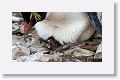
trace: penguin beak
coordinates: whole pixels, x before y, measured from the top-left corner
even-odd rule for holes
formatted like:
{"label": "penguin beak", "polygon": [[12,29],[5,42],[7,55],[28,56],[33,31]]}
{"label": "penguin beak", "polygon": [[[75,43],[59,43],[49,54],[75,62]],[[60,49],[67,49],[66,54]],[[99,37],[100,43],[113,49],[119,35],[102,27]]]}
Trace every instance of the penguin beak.
{"label": "penguin beak", "polygon": [[25,35],[29,34],[30,31],[33,26],[33,20],[30,20],[30,22],[28,24],[25,20],[24,23],[24,33]]}
{"label": "penguin beak", "polygon": [[27,31],[27,27],[28,25],[26,21],[24,23],[24,31],[25,35]]}

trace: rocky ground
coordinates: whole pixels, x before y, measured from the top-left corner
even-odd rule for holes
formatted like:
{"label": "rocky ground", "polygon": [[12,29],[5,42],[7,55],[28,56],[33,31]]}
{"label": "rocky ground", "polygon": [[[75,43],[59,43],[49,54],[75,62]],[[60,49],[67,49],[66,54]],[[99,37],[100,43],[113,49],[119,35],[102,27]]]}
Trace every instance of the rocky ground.
{"label": "rocky ground", "polygon": [[54,50],[49,50],[46,46],[46,42],[45,42],[39,38],[39,37],[36,33],[35,29],[33,28],[26,39],[24,39],[23,30],[23,19],[20,13],[13,13],[12,24],[12,59],[17,62],[30,62],[28,61],[37,62],[102,62],[102,51],[101,47],[102,47],[101,43],[102,39],[97,36],[99,35],[94,34],[92,38],[84,42],[79,43],[71,44],[70,43],[62,46]]}

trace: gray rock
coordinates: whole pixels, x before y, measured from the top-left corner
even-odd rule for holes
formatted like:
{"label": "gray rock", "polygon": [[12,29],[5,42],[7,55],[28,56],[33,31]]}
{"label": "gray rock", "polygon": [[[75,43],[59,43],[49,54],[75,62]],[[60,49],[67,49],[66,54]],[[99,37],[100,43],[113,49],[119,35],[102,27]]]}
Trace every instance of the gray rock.
{"label": "gray rock", "polygon": [[99,45],[96,51],[94,58],[96,60],[101,60],[102,58],[102,43],[100,44]]}
{"label": "gray rock", "polygon": [[30,55],[30,49],[25,47],[21,47],[21,50],[28,55]]}
{"label": "gray rock", "polygon": [[14,22],[18,22],[23,20],[24,19],[19,17],[13,16],[12,17],[12,21]]}
{"label": "gray rock", "polygon": [[12,24],[12,34],[17,34],[15,33],[19,32],[19,26],[16,24]]}
{"label": "gray rock", "polygon": [[43,52],[41,51],[49,52],[44,48],[39,48],[38,47],[37,52]]}
{"label": "gray rock", "polygon": [[15,46],[12,50],[12,59],[14,60],[22,56],[26,56],[30,55],[30,53],[29,49],[25,48],[21,48],[21,49],[16,46],[16,48]]}
{"label": "gray rock", "polygon": [[102,53],[102,43],[100,44],[99,45],[96,51],[96,55],[98,53]]}
{"label": "gray rock", "polygon": [[19,32],[24,33],[24,23],[20,23],[22,24],[18,26],[21,26],[18,28],[20,28]]}
{"label": "gray rock", "polygon": [[12,25],[12,29],[19,29],[19,27],[18,23],[13,23]]}
{"label": "gray rock", "polygon": [[78,48],[78,47],[74,49],[74,51],[73,56],[77,57],[86,56],[91,56],[95,54],[94,52],[84,49]]}
{"label": "gray rock", "polygon": [[54,53],[53,56],[54,56],[53,60],[56,61],[61,61],[61,56],[63,56],[63,53],[61,53],[57,52],[59,53]]}
{"label": "gray rock", "polygon": [[72,55],[74,51],[74,49],[71,49],[66,51],[65,50],[64,55]]}
{"label": "gray rock", "polygon": [[39,52],[41,53],[36,53],[29,56],[24,56],[20,57],[15,61],[20,62],[30,62],[39,61],[41,57],[42,55],[43,57],[43,52]]}
{"label": "gray rock", "polygon": [[29,60],[29,56],[23,56],[18,58],[17,57],[16,62],[28,62]]}
{"label": "gray rock", "polygon": [[25,42],[23,36],[20,36],[12,35],[12,44],[13,46],[24,47],[28,47],[27,43]]}
{"label": "gray rock", "polygon": [[53,55],[45,54],[42,56],[41,57],[39,60],[41,62],[48,62],[48,61],[53,59]]}
{"label": "gray rock", "polygon": [[98,52],[100,53],[95,54],[94,59],[102,59],[102,52]]}
{"label": "gray rock", "polygon": [[20,12],[12,12],[12,16],[21,17],[22,19],[22,16]]}
{"label": "gray rock", "polygon": [[12,59],[14,60],[20,57],[21,56],[17,55],[17,51],[19,51],[19,48],[17,46],[13,46],[12,51]]}

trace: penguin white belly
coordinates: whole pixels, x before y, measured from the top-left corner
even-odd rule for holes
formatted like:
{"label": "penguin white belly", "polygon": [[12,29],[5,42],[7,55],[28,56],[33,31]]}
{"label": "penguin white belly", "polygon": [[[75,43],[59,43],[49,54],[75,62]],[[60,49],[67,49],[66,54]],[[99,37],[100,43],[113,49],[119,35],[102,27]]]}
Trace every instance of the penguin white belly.
{"label": "penguin white belly", "polygon": [[92,26],[86,13],[80,12],[82,13],[78,12],[58,12],[60,13],[56,12],[50,12],[52,13],[48,13],[45,19],[45,20],[42,21],[35,24],[35,27],[39,36],[44,39],[48,39],[51,35],[52,36],[58,41],[62,44],[70,42],[71,43],[73,43],[77,41],[77,40],[82,41],[86,40],[90,38],[94,32],[94,27]]}

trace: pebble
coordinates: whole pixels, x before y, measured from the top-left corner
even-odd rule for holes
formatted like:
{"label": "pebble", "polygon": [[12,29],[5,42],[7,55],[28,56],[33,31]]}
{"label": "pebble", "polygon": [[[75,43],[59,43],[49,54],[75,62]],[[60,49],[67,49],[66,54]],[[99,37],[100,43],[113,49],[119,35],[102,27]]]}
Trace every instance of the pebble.
{"label": "pebble", "polygon": [[23,20],[24,19],[19,17],[13,16],[12,17],[12,22],[16,22],[16,23]]}
{"label": "pebble", "polygon": [[40,61],[38,60],[42,57],[40,56],[44,56],[43,55],[42,51],[41,53],[36,53],[29,56],[24,56],[20,57],[17,59],[15,60],[18,62],[31,62]]}
{"label": "pebble", "polygon": [[100,53],[95,54],[94,59],[102,59],[102,52],[98,52]]}
{"label": "pebble", "polygon": [[53,59],[53,55],[43,54],[45,55],[41,56],[42,57],[38,60],[41,62],[48,62],[48,61]]}
{"label": "pebble", "polygon": [[102,60],[102,43],[100,44],[99,45],[96,51],[94,58],[96,60]]}
{"label": "pebble", "polygon": [[74,51],[73,56],[77,57],[86,56],[91,56],[95,54],[94,52],[84,49],[78,48],[74,49]]}
{"label": "pebble", "polygon": [[21,49],[17,47],[14,47],[12,50],[12,56],[13,60],[14,60],[22,56],[26,56],[30,55],[30,52],[27,48],[23,48]]}
{"label": "pebble", "polygon": [[96,54],[99,53],[103,52],[102,51],[102,43],[100,44],[99,45],[96,51]]}
{"label": "pebble", "polygon": [[53,60],[55,61],[59,61],[61,58],[62,55],[63,57],[63,53],[54,53],[53,56],[54,56]]}

